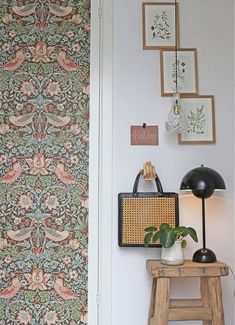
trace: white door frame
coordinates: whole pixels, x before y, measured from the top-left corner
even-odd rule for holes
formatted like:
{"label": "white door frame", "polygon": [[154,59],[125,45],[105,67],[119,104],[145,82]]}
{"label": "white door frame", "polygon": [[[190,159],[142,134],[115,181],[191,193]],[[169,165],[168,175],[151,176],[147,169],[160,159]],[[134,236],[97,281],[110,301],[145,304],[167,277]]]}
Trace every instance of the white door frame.
{"label": "white door frame", "polygon": [[89,211],[89,249],[88,272],[88,321],[89,325],[111,325],[112,321],[111,282],[111,259],[112,229],[112,35],[113,31],[112,26],[112,14],[113,0],[91,0],[91,86],[90,109],[90,133],[89,176],[89,200],[90,204]]}

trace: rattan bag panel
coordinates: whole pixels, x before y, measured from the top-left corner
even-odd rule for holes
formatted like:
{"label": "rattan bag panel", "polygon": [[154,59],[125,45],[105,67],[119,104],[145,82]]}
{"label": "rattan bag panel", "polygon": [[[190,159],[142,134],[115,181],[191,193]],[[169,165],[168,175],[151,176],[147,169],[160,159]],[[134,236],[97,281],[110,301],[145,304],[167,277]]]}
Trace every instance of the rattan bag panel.
{"label": "rattan bag panel", "polygon": [[[160,224],[164,222],[168,223],[168,224],[173,227],[177,224],[178,206],[177,194],[173,193],[168,195],[165,197],[154,196],[152,197],[122,197],[119,208],[120,209],[119,213],[121,218],[120,222],[121,224],[120,232],[121,232],[120,236],[121,246],[144,246],[144,241],[143,241],[145,233],[144,229],[150,226],[154,226],[159,227]],[[158,247],[158,243],[154,245]]]}
{"label": "rattan bag panel", "polygon": [[173,227],[175,223],[175,203],[174,198],[127,198],[123,200],[123,216],[126,216],[123,220],[123,235],[124,233],[123,242],[125,244],[129,244],[134,243],[139,244],[143,244],[143,239],[145,234],[144,229],[149,226],[153,225],[157,227],[163,222],[167,222]]}

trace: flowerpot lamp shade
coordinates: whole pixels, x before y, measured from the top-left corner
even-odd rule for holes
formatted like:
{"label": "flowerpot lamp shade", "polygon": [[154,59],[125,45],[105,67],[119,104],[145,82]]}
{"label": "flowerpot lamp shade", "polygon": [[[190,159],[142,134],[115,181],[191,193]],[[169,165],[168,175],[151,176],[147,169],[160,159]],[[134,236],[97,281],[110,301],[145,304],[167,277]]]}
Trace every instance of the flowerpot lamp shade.
{"label": "flowerpot lamp shade", "polygon": [[225,190],[225,183],[223,179],[219,173],[212,169],[201,165],[201,167],[196,168],[189,171],[184,177],[182,181],[180,186],[180,190],[191,190],[196,197],[203,198],[201,197],[207,198],[211,196],[214,192],[214,190]]}
{"label": "flowerpot lamp shade", "polygon": [[198,262],[206,263],[215,262],[216,258],[215,253],[206,247],[205,217],[205,199],[209,198],[213,194],[215,190],[225,190],[225,183],[223,179],[219,173],[212,169],[201,165],[200,167],[192,169],[184,176],[180,186],[180,190],[191,190],[194,195],[202,200],[202,220],[203,242],[203,248],[195,252],[193,256],[193,261]]}

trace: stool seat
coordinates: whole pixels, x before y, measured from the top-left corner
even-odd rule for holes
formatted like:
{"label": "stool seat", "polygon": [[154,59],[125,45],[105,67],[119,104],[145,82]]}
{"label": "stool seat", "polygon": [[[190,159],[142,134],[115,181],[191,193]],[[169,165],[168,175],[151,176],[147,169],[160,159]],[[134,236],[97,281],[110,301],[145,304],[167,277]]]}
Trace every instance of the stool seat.
{"label": "stool seat", "polygon": [[[180,320],[184,321],[189,320],[202,320],[204,325],[224,325],[224,316],[222,296],[222,291],[220,277],[229,275],[229,267],[225,264],[221,262],[209,263],[197,263],[190,260],[185,260],[185,264],[176,266],[163,265],[160,260],[147,260],[146,265],[150,274],[153,279],[152,290],[149,313],[148,325],[167,325],[168,321],[176,320]],[[187,277],[198,277],[200,280],[200,285],[201,299],[170,299],[170,278],[185,278]]]}

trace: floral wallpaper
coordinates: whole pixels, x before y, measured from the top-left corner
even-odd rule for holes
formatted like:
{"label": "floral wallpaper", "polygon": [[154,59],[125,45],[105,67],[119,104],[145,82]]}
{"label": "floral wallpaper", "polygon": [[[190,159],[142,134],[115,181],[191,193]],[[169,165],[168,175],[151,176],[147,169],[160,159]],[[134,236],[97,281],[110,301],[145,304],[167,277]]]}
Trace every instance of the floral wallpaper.
{"label": "floral wallpaper", "polygon": [[15,324],[68,324],[72,325],[87,324],[87,295],[88,193],[89,72],[90,30],[90,2],[86,0],[70,0],[66,1],[54,0],[2,0],[0,4],[0,321],[0,325]]}

